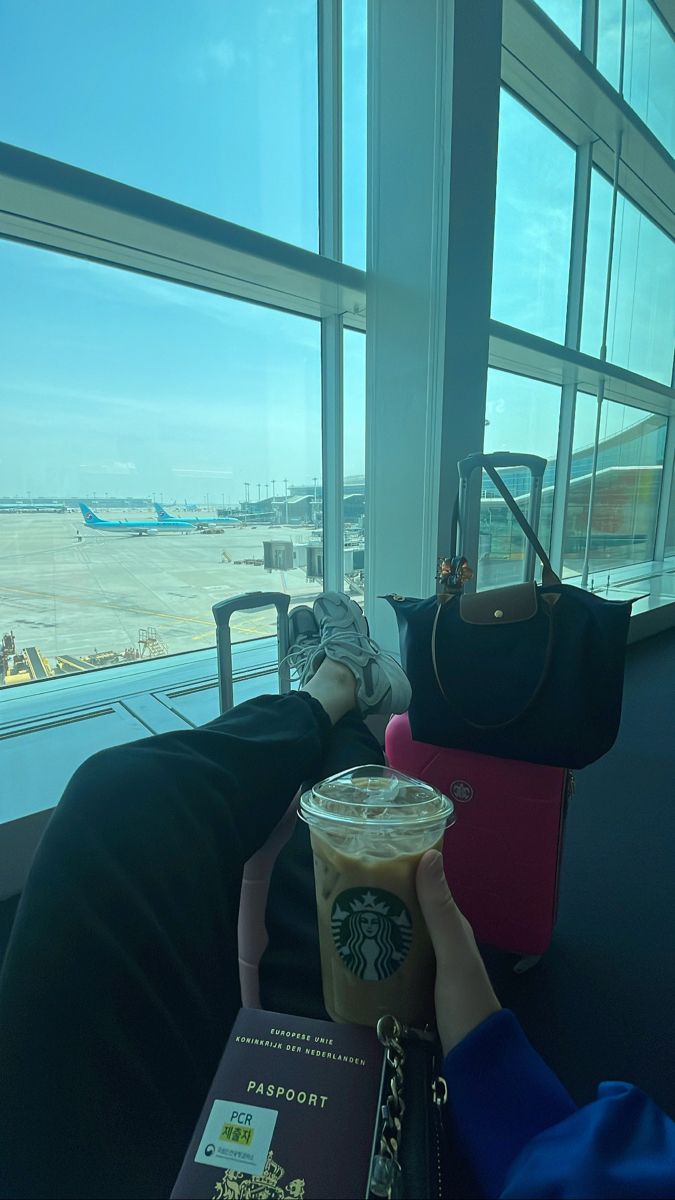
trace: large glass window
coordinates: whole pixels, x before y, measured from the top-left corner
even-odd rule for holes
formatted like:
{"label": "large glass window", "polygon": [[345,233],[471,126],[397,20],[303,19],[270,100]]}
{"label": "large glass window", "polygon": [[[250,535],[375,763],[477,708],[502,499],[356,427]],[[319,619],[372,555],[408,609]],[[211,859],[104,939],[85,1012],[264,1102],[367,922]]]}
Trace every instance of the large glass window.
{"label": "large glass window", "polygon": [[[653,556],[667,422],[665,417],[606,400],[602,406],[595,492],[593,500],[589,563],[591,575],[588,585],[600,587],[607,580],[604,572],[612,568],[651,560]],[[571,474],[564,537],[564,566],[566,574],[582,572],[587,533],[597,410],[597,397],[580,392],[577,397]]]}
{"label": "large glass window", "polygon": [[[547,460],[543,481],[541,513],[537,533],[545,549],[549,549],[561,392],[558,386],[491,368],[488,375],[484,447],[486,454],[500,451],[539,455]],[[482,488],[479,556],[477,589],[517,582],[523,579],[526,538],[490,479],[483,473]],[[530,476],[528,470],[513,468],[499,472],[526,516],[530,515]]]}
{"label": "large glass window", "polygon": [[[671,155],[675,154],[675,89],[672,82],[675,77],[675,40],[649,0],[626,0],[626,31],[624,65],[623,94],[626,100],[668,150]],[[598,50],[597,65],[613,87],[619,90],[621,79],[621,38],[622,0],[599,0]]]}
{"label": "large glass window", "polygon": [[364,335],[354,331],[344,330],[344,492],[343,512],[345,533],[345,580],[350,592],[358,600],[363,600],[365,585],[364,579],[365,561],[365,423],[366,339]]}
{"label": "large glass window", "polygon": [[281,5],[262,0],[192,0],[188,3],[168,3],[164,0],[126,0],[92,5],[89,0],[37,4],[34,0],[8,0],[3,4],[0,55],[0,139],[314,250],[318,249],[318,100],[316,0],[285,0]]}
{"label": "large glass window", "polygon": [[501,92],[492,301],[493,318],[560,343],[564,342],[568,283],[575,166],[575,155],[572,149],[507,92]]}
{"label": "large glass window", "polygon": [[[0,504],[0,636],[12,633],[17,653],[35,647],[53,673],[209,646],[215,640],[211,604],[227,595],[257,589],[286,591],[294,602],[311,598],[321,587],[307,570],[307,542],[313,540],[321,475],[320,323],[137,275],[8,242],[0,242],[0,279],[7,282],[0,303],[3,337],[0,391],[3,420],[2,478]],[[272,612],[236,617],[233,636],[240,640],[273,631]],[[79,504],[86,503],[96,516],[84,519]],[[157,505],[169,513],[169,523],[159,520]]]}
{"label": "large glass window", "polygon": [[343,261],[364,270],[366,265],[366,147],[367,109],[367,11],[366,0],[342,0],[343,43],[342,48],[343,74],[342,84],[343,106]]}
{"label": "large glass window", "polygon": [[[607,360],[670,385],[675,341],[675,243],[621,194],[617,197],[617,206],[607,342]],[[581,346],[583,351],[596,357],[600,356],[608,259],[612,194],[612,186],[594,169],[592,178]]]}
{"label": "large glass window", "polygon": [[581,22],[582,0],[537,0],[538,4],[547,14],[562,30],[575,45],[579,46],[581,39]]}

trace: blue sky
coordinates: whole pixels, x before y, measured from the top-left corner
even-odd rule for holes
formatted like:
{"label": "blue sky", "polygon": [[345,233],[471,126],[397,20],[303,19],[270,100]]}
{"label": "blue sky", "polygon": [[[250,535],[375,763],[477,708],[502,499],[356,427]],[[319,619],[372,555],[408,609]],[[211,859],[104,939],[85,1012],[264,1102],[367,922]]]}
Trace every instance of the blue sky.
{"label": "blue sky", "polygon": [[[319,324],[7,242],[0,244],[0,272],[11,287],[0,296],[5,353],[1,379],[6,436],[33,447],[30,456],[0,454],[3,493],[164,494],[164,500],[243,499],[243,482],[268,484],[305,483],[321,475]],[[316,8],[313,0],[143,0],[142,5],[124,0],[70,0],[65,4],[4,0],[0,82],[0,138],[201,209],[313,250],[318,250]],[[345,215],[345,258],[365,266],[365,6],[362,0],[348,0],[345,9],[345,185],[349,207]],[[364,355],[351,334],[345,363],[346,474],[364,472]]]}
{"label": "blue sky", "polygon": [[[163,495],[165,501],[243,500],[245,481],[255,484],[308,483],[321,474],[319,329],[317,323],[19,245],[0,241],[0,391],[5,445],[31,445],[31,454],[0,451],[0,494]],[[66,0],[1,0],[0,139],[54,157],[315,250],[317,246],[317,87],[316,0]],[[564,333],[574,162],[572,149],[507,94],[501,110],[493,316],[560,342]],[[622,240],[610,346],[617,362],[664,379],[672,349],[672,242],[626,204],[618,229]],[[346,261],[365,266],[365,1],[344,0],[344,233]],[[555,449],[559,390],[492,372],[488,400],[489,438],[551,456]],[[609,226],[605,184],[594,181],[583,347],[597,355]],[[364,471],[364,338],[345,335],[345,474]],[[641,0],[628,5],[657,48],[654,79],[633,67],[635,102],[665,122],[660,63],[668,60]],[[574,34],[579,0],[551,0],[544,7]],[[609,40],[613,0],[602,0]]]}

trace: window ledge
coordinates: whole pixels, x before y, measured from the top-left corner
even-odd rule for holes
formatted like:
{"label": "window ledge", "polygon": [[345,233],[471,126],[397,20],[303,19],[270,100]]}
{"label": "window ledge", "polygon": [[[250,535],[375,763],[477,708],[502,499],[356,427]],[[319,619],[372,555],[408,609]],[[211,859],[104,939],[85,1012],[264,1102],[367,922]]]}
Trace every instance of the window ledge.
{"label": "window ledge", "polygon": [[[72,774],[83,761],[101,749],[171,730],[201,725],[217,717],[219,710],[216,650],[211,648],[164,660],[153,660],[95,671],[86,676],[70,676],[0,690],[0,777],[13,781],[0,800],[0,900],[22,889],[33,855],[50,816]],[[232,652],[236,703],[240,702],[263,690],[276,691],[275,639],[269,638],[234,645]]]}

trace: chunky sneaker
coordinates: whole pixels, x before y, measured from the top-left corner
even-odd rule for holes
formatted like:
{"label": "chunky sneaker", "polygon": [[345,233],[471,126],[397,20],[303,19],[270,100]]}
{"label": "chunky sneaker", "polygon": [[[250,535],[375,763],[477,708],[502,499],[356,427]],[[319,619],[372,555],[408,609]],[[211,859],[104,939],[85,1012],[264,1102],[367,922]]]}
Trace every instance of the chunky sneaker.
{"label": "chunky sneaker", "polygon": [[362,715],[401,713],[407,710],[411,697],[410,683],[401,667],[393,657],[383,652],[370,636],[368,623],[359,605],[344,593],[328,592],[320,595],[314,602],[314,614],[319,624],[320,644],[310,657],[308,668],[313,675],[325,656],[346,666],[355,677],[357,705]]}
{"label": "chunky sneaker", "polygon": [[319,624],[311,608],[306,605],[300,605],[293,609],[288,616],[289,650],[288,660],[291,668],[296,674],[301,688],[317,669],[313,664],[314,658],[320,642],[320,633]]}

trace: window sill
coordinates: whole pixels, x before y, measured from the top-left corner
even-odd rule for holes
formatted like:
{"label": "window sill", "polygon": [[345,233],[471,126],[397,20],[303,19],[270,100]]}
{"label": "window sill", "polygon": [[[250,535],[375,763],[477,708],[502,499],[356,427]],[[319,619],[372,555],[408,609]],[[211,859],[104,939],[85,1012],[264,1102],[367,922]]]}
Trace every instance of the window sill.
{"label": "window sill", "polygon": [[[13,782],[0,799],[0,860],[4,863],[0,880],[0,900],[22,889],[35,849],[66,784],[79,765],[98,750],[167,731],[204,724],[219,714],[216,652],[213,648],[163,660],[153,660],[95,671],[86,676],[68,676],[0,691],[0,777]],[[264,690],[276,691],[275,641],[269,637],[233,646],[235,701],[239,703]]]}

